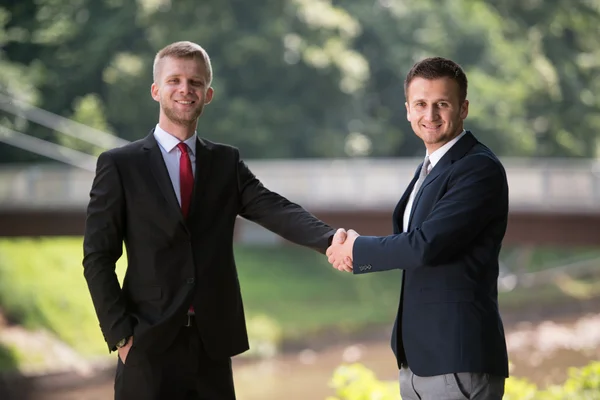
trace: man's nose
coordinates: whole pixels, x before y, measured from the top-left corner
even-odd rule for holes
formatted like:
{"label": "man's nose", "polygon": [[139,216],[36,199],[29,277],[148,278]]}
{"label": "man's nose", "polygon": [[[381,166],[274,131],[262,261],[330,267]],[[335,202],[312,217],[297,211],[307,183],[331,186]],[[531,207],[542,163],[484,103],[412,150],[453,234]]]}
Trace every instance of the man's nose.
{"label": "man's nose", "polygon": [[186,94],[190,92],[191,86],[187,81],[182,81],[179,87],[179,89],[182,94]]}
{"label": "man's nose", "polygon": [[427,108],[426,113],[426,117],[428,121],[435,121],[438,119],[439,115],[437,107],[433,106],[431,106]]}

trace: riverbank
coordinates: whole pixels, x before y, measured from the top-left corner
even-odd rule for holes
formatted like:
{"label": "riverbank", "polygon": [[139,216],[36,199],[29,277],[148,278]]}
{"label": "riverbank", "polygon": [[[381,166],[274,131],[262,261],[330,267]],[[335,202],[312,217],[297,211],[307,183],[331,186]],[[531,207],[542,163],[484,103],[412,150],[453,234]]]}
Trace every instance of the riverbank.
{"label": "riverbank", "polygon": [[[276,359],[303,359],[294,369],[321,354],[339,349],[348,356],[357,353],[354,343],[381,349],[377,357],[390,361],[389,338],[399,299],[400,271],[355,276],[332,269],[322,255],[293,246],[273,247],[256,247],[236,246],[236,257],[253,350],[234,361],[241,370],[269,365]],[[71,378],[92,387],[101,376],[111,381],[114,356],[106,357],[106,348],[100,333],[81,267],[81,240],[77,238],[0,240],[0,313],[6,316],[3,322],[0,317],[0,369],[3,373],[5,387],[29,376],[36,377],[31,381],[49,394],[67,385]],[[520,287],[500,295],[501,309],[507,331],[522,329],[524,322],[529,324],[578,316],[600,309],[600,268],[584,276],[557,275],[551,282],[533,287]],[[122,279],[126,261],[122,257],[117,266],[118,277]],[[318,375],[327,380],[332,371],[322,370]],[[336,362],[344,361],[336,356]]]}
{"label": "riverbank", "polygon": [[[400,271],[355,276],[334,270],[320,254],[295,246],[265,247],[235,246],[236,258],[252,346],[251,356],[270,356],[278,349],[293,351],[308,347],[330,346],[347,336],[382,341],[391,329],[399,301]],[[0,321],[0,372],[17,368],[22,371],[39,369],[59,358],[63,360],[61,368],[70,364],[75,367],[86,360],[106,356],[106,349],[83,275],[80,238],[0,239],[0,313],[5,316],[5,322]],[[595,274],[579,280],[560,275],[550,284],[530,288],[524,287],[500,294],[502,315],[509,319],[513,315],[526,315],[526,319],[540,318],[540,313],[550,316],[565,307],[580,307],[587,299],[600,297],[600,267]],[[552,257],[565,256],[556,250],[541,251],[529,268],[535,270]],[[49,352],[34,344],[35,335],[42,338],[41,344],[53,339],[63,344],[43,346],[59,353]],[[117,265],[117,276],[122,280],[126,262],[123,256]],[[5,340],[8,327],[12,336]]]}
{"label": "riverbank", "polygon": [[[395,380],[397,372],[389,345],[389,327],[379,326],[366,335],[340,337],[329,343],[327,337],[315,342],[315,346],[302,347],[297,343],[273,358],[261,360],[234,357],[234,373],[239,400],[288,400],[323,399],[332,394],[328,384],[335,368],[344,363],[360,362],[375,372],[381,380]],[[581,367],[593,360],[600,359],[600,317],[599,298],[555,310],[552,319],[541,318],[543,314],[533,321],[529,312],[519,314],[516,310],[505,315],[508,348],[512,365],[511,374],[519,378],[524,377],[541,387],[562,382],[566,379],[568,367]],[[14,396],[10,397],[2,389],[2,380],[0,380],[0,394],[4,394],[3,399],[36,400],[104,400],[111,397],[115,362],[98,364],[87,372],[68,371],[27,378],[3,374],[5,389],[9,387]]]}

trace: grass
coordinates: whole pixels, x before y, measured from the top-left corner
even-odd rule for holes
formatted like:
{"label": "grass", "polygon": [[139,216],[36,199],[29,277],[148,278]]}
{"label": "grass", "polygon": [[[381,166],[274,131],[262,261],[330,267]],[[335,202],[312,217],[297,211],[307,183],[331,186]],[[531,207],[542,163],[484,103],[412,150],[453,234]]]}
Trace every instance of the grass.
{"label": "grass", "polygon": [[[351,331],[369,326],[384,324],[391,326],[397,309],[400,283],[400,271],[355,276],[334,270],[322,255],[296,246],[274,247],[258,247],[236,246],[236,260],[248,319],[264,314],[278,323],[283,339],[295,339],[321,331]],[[31,329],[46,328],[85,356],[106,355],[107,349],[101,334],[81,266],[82,252],[81,238],[0,239],[0,307],[9,319]],[[565,281],[561,284],[535,291],[519,290],[500,296],[504,308],[517,308],[522,304],[561,301],[575,293],[600,294],[600,287]],[[125,269],[125,257],[118,262],[118,272],[121,277]],[[7,358],[9,353],[0,351],[0,359]]]}
{"label": "grass", "polygon": [[335,270],[328,264],[324,256],[296,247],[272,249],[243,247],[236,248],[236,256],[240,281],[247,313],[251,316],[257,313],[264,313],[274,318],[281,324],[284,337],[294,337],[334,326],[341,329],[350,329],[376,323],[391,323],[395,314],[399,298],[400,278],[399,270],[383,274],[371,274],[356,276]]}
{"label": "grass", "polygon": [[0,344],[0,373],[8,371],[12,371],[17,368],[18,364],[18,359],[15,353],[14,349],[8,347]]}
{"label": "grass", "polygon": [[[398,301],[400,280],[398,271],[357,277],[331,269],[323,255],[296,246],[257,248],[237,246],[236,257],[247,317],[266,315],[279,324],[284,339],[295,338],[324,329],[350,330],[373,323],[392,323]],[[106,354],[107,349],[101,334],[81,266],[82,246],[80,238],[0,239],[0,305],[9,319],[30,329],[46,328],[84,355],[91,356]],[[125,269],[125,257],[121,257],[116,268],[121,277]]]}
{"label": "grass", "polygon": [[17,322],[29,329],[45,328],[53,332],[60,338],[72,346],[80,353],[86,355],[107,354],[107,348],[103,340],[85,281],[83,277],[81,240],[68,238],[56,239],[24,239],[0,240],[0,305],[9,320]]}
{"label": "grass", "polygon": [[551,247],[528,247],[504,246],[501,255],[501,260],[505,262],[509,266],[518,268],[520,263],[524,264],[523,272],[534,272],[539,271],[556,266],[566,265],[572,263],[589,259],[600,258],[600,248],[594,247],[561,248]]}
{"label": "grass", "polygon": [[566,276],[559,277],[554,284],[537,287],[533,289],[527,288],[518,288],[510,292],[499,293],[499,302],[504,312],[516,310],[521,310],[525,307],[538,307],[542,305],[546,308],[553,306],[559,306],[571,303],[574,301],[580,301],[600,298],[600,270],[599,270],[583,279],[576,279]]}

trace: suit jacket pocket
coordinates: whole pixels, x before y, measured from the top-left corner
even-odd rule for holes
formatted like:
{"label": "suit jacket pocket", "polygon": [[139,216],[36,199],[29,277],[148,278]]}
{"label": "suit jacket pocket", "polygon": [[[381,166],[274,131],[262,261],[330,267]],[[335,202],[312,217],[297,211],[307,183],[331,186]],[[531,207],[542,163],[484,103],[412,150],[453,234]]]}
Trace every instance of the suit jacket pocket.
{"label": "suit jacket pocket", "polygon": [[157,286],[132,286],[130,289],[130,296],[134,302],[160,300],[162,296],[162,292],[161,287]]}
{"label": "suit jacket pocket", "polygon": [[446,303],[467,302],[471,302],[475,300],[475,295],[472,289],[458,289],[436,288],[422,288],[417,302],[425,304],[430,303]]}

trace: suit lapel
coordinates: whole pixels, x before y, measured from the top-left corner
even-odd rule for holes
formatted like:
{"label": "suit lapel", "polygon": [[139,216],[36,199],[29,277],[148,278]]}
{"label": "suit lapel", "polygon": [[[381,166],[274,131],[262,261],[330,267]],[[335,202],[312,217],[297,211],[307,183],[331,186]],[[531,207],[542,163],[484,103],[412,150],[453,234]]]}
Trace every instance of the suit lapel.
{"label": "suit lapel", "polygon": [[418,178],[420,171],[422,162],[417,169],[410,183],[397,204],[393,213],[393,226],[395,232],[402,232],[401,220],[403,222],[403,216],[406,205],[411,192]]}
{"label": "suit lapel", "polygon": [[207,183],[211,170],[213,155],[208,144],[198,137],[196,144],[196,155],[195,178],[189,218],[195,217],[201,209],[200,205],[207,192]]}
{"label": "suit lapel", "polygon": [[470,131],[467,131],[465,135],[449,149],[447,153],[443,156],[427,176],[421,187],[415,197],[411,211],[410,219],[412,226],[413,216],[417,204],[425,187],[432,183],[437,177],[456,161],[462,158],[477,142],[477,141]]}
{"label": "suit lapel", "polygon": [[147,157],[151,172],[160,190],[170,207],[170,208],[178,217],[183,224],[184,221],[180,206],[175,193],[173,189],[173,185],[170,178],[159,146],[153,134],[154,130],[147,136],[143,147]]}
{"label": "suit lapel", "polygon": [[470,131],[467,131],[465,135],[453,146],[448,151],[440,160],[432,170],[422,185],[423,188],[428,185],[436,179],[445,169],[456,161],[462,158],[477,142],[477,141]]}

